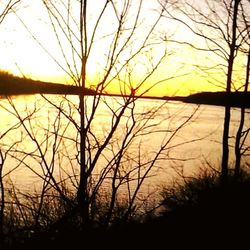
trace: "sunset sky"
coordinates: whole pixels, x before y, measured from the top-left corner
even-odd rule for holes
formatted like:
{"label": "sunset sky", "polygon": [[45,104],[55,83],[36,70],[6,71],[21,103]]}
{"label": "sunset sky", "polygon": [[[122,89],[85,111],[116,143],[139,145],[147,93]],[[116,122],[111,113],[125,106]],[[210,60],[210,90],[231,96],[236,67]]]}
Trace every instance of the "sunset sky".
{"label": "sunset sky", "polygon": [[[40,1],[23,0],[16,10],[16,14],[12,13],[8,15],[0,26],[0,32],[1,36],[0,43],[0,69],[9,71],[17,75],[22,75],[39,80],[64,83],[72,83],[66,75],[64,71],[47,55],[49,53],[60,62],[64,61],[54,33],[48,17],[47,11]],[[151,49],[151,61],[157,60],[167,48],[168,55],[153,77],[149,79],[145,87],[150,85],[153,82],[161,82],[147,94],[154,95],[187,95],[198,91],[214,91],[222,89],[210,83],[211,79],[206,78],[203,72],[200,71],[194,66],[200,63],[208,64],[212,62],[213,58],[192,49],[186,46],[181,46],[174,43],[167,43],[163,45],[156,44],[156,47]],[[88,85],[94,85],[100,78],[100,73],[107,55],[108,50],[105,38],[104,42],[100,41],[93,50],[88,65]],[[166,35],[181,40],[186,39],[190,42],[199,43],[190,31],[175,23],[167,19],[163,19],[160,23],[157,31],[159,36],[155,41],[158,43],[159,39]],[[132,46],[138,46],[141,35],[154,21],[157,15],[156,9],[160,7],[155,3],[158,1],[149,1],[143,4],[143,14],[140,20],[142,22],[141,29],[137,34],[131,46],[131,51],[133,50]],[[136,82],[144,78],[145,70],[149,66],[142,63],[143,57],[138,57],[138,61],[134,63],[133,76],[131,81]],[[111,32],[115,25],[115,17],[111,10],[107,9],[102,26],[103,37]],[[100,11],[101,6],[93,5],[94,1],[90,1],[89,8],[90,18],[94,18],[94,13]],[[114,92],[118,91],[114,83],[108,90]],[[65,46],[66,56],[71,57],[71,51]],[[75,19],[79,18],[76,11]],[[60,43],[64,46],[63,38]],[[5,1],[1,1],[2,7]],[[93,26],[90,19],[90,27]],[[98,38],[102,37],[100,32]],[[127,52],[122,56],[126,57]]]}

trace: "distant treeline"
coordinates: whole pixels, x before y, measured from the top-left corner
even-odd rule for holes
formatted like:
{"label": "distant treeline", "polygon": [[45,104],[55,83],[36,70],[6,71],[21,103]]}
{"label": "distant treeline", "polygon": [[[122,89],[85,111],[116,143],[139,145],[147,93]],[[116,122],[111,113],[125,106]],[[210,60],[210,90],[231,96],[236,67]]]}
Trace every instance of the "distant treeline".
{"label": "distant treeline", "polygon": [[186,97],[179,96],[173,97],[169,97],[165,96],[164,98],[167,100],[173,100],[185,102],[190,103],[202,104],[215,105],[222,106],[241,107],[250,108],[250,92],[233,92],[229,93],[225,92],[200,92],[202,93],[198,93],[192,94]]}
{"label": "distant treeline", "polygon": [[64,94],[79,95],[83,94],[88,95],[92,95],[96,92],[89,89],[88,89],[76,86],[57,83],[46,82],[33,80],[28,78],[24,78],[15,76],[7,72],[2,72],[1,70],[0,75],[0,96],[18,95],[37,94],[37,93],[44,94]]}
{"label": "distant treeline", "polygon": [[[0,96],[20,95],[37,94],[37,93],[44,94],[52,94],[85,95],[94,95],[98,94],[93,90],[76,86],[57,83],[46,82],[33,80],[28,78],[24,78],[15,76],[7,72],[0,71]],[[204,104],[224,106],[228,105],[232,107],[243,107],[250,108],[250,92],[233,92],[229,93],[225,92],[202,92],[200,93],[192,94],[188,96],[175,96],[171,97],[167,96],[160,97],[148,96],[135,96],[136,98],[155,99],[167,100],[180,101],[188,103]],[[127,96],[120,94],[111,94],[103,93],[101,95],[121,97],[119,96]]]}

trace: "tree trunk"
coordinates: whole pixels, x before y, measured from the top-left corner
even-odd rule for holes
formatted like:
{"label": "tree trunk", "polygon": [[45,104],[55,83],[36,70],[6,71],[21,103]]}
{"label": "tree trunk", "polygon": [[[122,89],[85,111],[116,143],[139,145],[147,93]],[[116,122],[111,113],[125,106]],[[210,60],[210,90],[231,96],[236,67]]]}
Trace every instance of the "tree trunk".
{"label": "tree trunk", "polygon": [[229,137],[230,119],[230,115],[231,117],[230,110],[230,106],[226,106],[225,109],[224,126],[223,136],[222,151],[222,161],[221,172],[221,176],[223,181],[227,179],[228,173],[228,168],[229,150]]}
{"label": "tree trunk", "polygon": [[[79,154],[80,174],[79,185],[77,193],[77,198],[80,214],[82,218],[82,225],[87,227],[90,223],[89,203],[88,182],[88,169],[86,163],[86,142],[87,136],[85,116],[86,111],[85,102],[85,95],[81,95],[80,98],[79,108],[80,118],[80,143]],[[87,0],[80,0],[80,35],[81,57],[81,73],[80,86],[85,90],[86,80],[86,75],[87,53],[87,43],[88,45],[87,36],[87,21],[86,17],[87,13]]]}
{"label": "tree trunk", "polygon": [[[235,165],[234,175],[236,179],[238,178],[240,174],[241,160],[241,145],[240,145],[243,129],[243,128],[245,121],[245,107],[241,108],[241,115],[240,122],[236,137],[235,148],[235,156],[236,160]],[[246,72],[246,76],[245,83],[244,92],[247,92],[248,90],[249,79],[250,63],[250,48],[249,48],[247,60]]]}
{"label": "tree trunk", "polygon": [[245,119],[245,108],[241,108],[241,115],[239,127],[236,135],[235,148],[235,166],[234,175],[235,179],[239,179],[238,178],[240,174],[241,160],[241,147],[240,145],[242,133]]}
{"label": "tree trunk", "polygon": [[[232,36],[230,46],[230,51],[228,61],[227,81],[226,84],[226,92],[229,93],[231,92],[231,87],[233,71],[233,68],[236,49],[236,44],[237,20],[238,10],[239,4],[241,0],[235,0],[233,9]],[[221,177],[223,181],[227,179],[229,165],[228,167],[229,155],[229,133],[230,125],[231,107],[226,105],[225,109],[224,126],[223,136],[222,151]]]}

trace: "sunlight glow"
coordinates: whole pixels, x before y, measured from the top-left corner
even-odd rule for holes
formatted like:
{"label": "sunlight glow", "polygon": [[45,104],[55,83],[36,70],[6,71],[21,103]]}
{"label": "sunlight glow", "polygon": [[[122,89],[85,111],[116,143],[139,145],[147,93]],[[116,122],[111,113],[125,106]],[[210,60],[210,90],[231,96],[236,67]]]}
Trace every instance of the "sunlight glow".
{"label": "sunlight glow", "polygon": [[[56,40],[56,36],[48,18],[48,14],[41,2],[35,1],[26,1],[24,5],[17,10],[16,14],[12,12],[0,26],[1,39],[0,42],[0,51],[1,55],[0,64],[0,69],[9,71],[17,75],[21,75],[41,80],[54,82],[73,83],[65,72],[48,54],[52,55],[60,64],[66,66],[67,64],[58,44]],[[156,39],[154,48],[149,48],[143,52],[140,56],[135,57],[134,61],[128,64],[130,75],[128,80],[128,73],[124,72],[122,80],[127,81],[128,86],[133,85],[133,89],[139,86],[150,69],[150,63],[154,61],[162,55],[167,48],[168,55],[162,66],[157,69],[156,76],[148,78],[145,84],[145,88],[154,82],[161,82],[156,88],[151,90],[147,95],[186,95],[194,92],[222,90],[210,83],[209,79],[204,79],[204,73],[199,72],[193,67],[205,58],[199,53],[195,53],[189,48],[181,46],[177,44],[166,42],[164,46],[159,46]],[[102,78],[103,73],[107,68],[107,54],[113,39],[112,33],[116,25],[114,21],[116,17],[110,8],[103,17],[103,25],[93,45],[91,53],[93,53],[87,64],[87,76],[88,86],[95,86]],[[178,39],[189,36],[191,37],[187,30],[181,29],[177,26],[173,26],[172,22],[166,21],[161,24],[160,29],[163,37],[165,33],[173,34]],[[141,43],[140,37],[146,32],[142,28],[141,33],[137,32],[133,41],[128,45],[128,49],[123,52],[117,65],[124,63]],[[81,67],[79,58],[73,58],[70,44],[62,39],[63,46],[66,45],[65,56],[70,59],[72,69]],[[141,20],[144,28],[148,27],[153,19],[156,12],[151,5],[147,1],[148,9],[152,12],[145,12]],[[116,80],[107,90],[111,92],[119,92],[120,87]],[[89,4],[90,13],[101,11],[102,5]],[[95,18],[93,14],[93,20],[90,19],[90,23],[89,30],[93,30],[95,25],[91,23]],[[77,27],[75,29],[77,33]]]}

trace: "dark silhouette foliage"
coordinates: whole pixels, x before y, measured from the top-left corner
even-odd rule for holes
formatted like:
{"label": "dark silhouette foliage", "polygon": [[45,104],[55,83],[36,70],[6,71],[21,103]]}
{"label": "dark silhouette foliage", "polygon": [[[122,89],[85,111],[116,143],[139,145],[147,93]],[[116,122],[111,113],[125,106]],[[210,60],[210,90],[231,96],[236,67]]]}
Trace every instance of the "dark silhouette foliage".
{"label": "dark silhouette foliage", "polygon": [[140,221],[135,218],[129,221],[116,223],[106,227],[99,224],[94,224],[87,228],[79,228],[73,219],[69,218],[62,223],[55,223],[56,227],[51,230],[46,230],[35,234],[29,239],[15,245],[10,249],[33,249],[38,246],[48,249],[67,248],[90,246],[94,249],[105,248],[113,249],[126,248],[155,248],[178,249],[181,247],[192,247],[192,249],[205,249],[209,248],[214,249],[225,249],[222,247],[235,247],[239,249],[246,244],[248,244],[248,228],[250,221],[250,175],[246,172],[241,172],[240,178],[235,179],[231,172],[227,182],[221,182],[220,174],[212,173],[206,173],[201,175],[196,178],[184,179],[184,181],[171,187],[164,188],[162,192],[162,205],[164,209],[159,215],[148,217],[144,221]]}
{"label": "dark silhouette foliage", "polygon": [[172,227],[180,235],[187,237],[189,240],[195,237],[197,241],[209,245],[215,244],[223,246],[238,246],[248,244],[248,229],[250,221],[250,177],[249,173],[242,171],[239,178],[235,179],[233,173],[229,172],[227,182],[221,181],[221,176],[216,173],[206,173],[196,178],[185,180],[182,184],[178,184],[176,187],[166,188],[162,193],[163,201],[162,203],[165,209],[161,217],[157,220],[164,220],[168,226]]}
{"label": "dark silhouette foliage", "polygon": [[37,94],[35,93],[44,94],[55,94],[82,95],[80,94],[89,95],[95,95],[95,91],[86,88],[82,88],[77,86],[69,85],[58,83],[45,82],[41,81],[32,80],[32,79],[15,76],[12,74],[4,71],[0,71],[0,96],[17,95]]}

